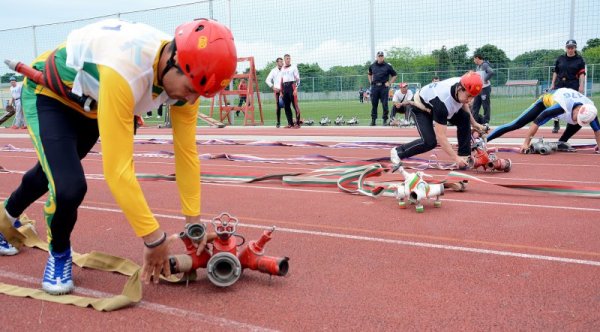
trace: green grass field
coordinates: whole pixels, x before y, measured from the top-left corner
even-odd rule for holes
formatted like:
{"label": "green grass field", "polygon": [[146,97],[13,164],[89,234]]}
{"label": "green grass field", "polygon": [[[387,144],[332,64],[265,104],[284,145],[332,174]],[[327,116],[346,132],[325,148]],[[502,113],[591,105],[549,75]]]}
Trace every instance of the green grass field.
{"label": "green grass field", "polygon": [[[333,101],[329,100],[325,101],[304,101],[300,100],[300,105],[304,119],[313,119],[316,127],[322,116],[328,116],[333,121],[339,115],[343,115],[346,121],[355,116],[359,119],[359,125],[368,125],[370,122],[370,117],[371,103],[365,103],[362,104],[356,100],[351,101],[345,100]],[[512,121],[535,100],[530,97],[516,97],[512,98],[508,97],[496,98],[492,97],[492,118],[491,125],[496,126]],[[272,102],[267,102],[263,104],[263,113],[265,121],[265,125],[274,126],[276,122],[275,109],[275,104]],[[210,101],[204,99],[201,104],[201,112],[205,114],[209,114]],[[148,125],[157,125],[164,122],[163,118],[160,119],[153,118],[145,120]],[[242,125],[242,117],[234,118],[234,125]],[[600,105],[600,95],[590,98],[598,105]],[[1,126],[7,127],[11,126],[14,119],[10,119]],[[198,120],[198,126],[208,126],[204,121]],[[259,123],[259,114],[257,109],[255,116],[257,123]],[[284,113],[282,109],[282,123],[286,122]],[[218,118],[218,108],[215,108],[215,113],[214,118]],[[379,119],[382,113],[381,105],[379,105]],[[4,112],[3,108],[0,112],[0,118]],[[389,108],[391,112],[391,103],[389,103]],[[553,125],[548,122],[547,126]],[[382,122],[380,119],[378,125]],[[233,101],[237,104],[237,100]]]}

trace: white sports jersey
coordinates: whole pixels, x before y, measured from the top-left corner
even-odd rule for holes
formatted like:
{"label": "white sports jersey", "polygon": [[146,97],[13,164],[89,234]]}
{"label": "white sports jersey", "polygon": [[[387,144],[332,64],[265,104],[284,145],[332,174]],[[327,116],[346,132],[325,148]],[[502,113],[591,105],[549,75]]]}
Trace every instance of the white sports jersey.
{"label": "white sports jersey", "polygon": [[438,97],[442,103],[443,102],[447,109],[448,113],[448,119],[452,118],[463,106],[463,104],[458,102],[452,97],[451,92],[451,87],[460,81],[460,77],[454,77],[438,82],[434,82],[427,85],[422,88],[419,93],[420,97],[427,103],[431,106],[430,101]]}
{"label": "white sports jersey", "polygon": [[135,103],[134,113],[139,115],[164,103],[172,104],[177,101],[169,99],[165,91],[153,100],[152,89],[154,77],[153,64],[163,41],[169,41],[173,37],[144,24],[127,22],[115,19],[107,19],[73,31],[68,36],[66,46],[67,54],[66,65],[77,70],[72,90],[77,95],[87,95],[98,101],[99,82],[93,77],[82,70],[85,62],[107,66],[118,72],[129,84],[132,90]]}
{"label": "white sports jersey", "polygon": [[281,74],[282,81],[283,83],[288,82],[294,82],[299,80],[300,79],[299,72],[296,66],[296,65],[293,64],[286,68],[285,65],[282,67]]}
{"label": "white sports jersey", "polygon": [[276,66],[270,71],[270,72],[265,81],[266,84],[271,88],[281,89],[281,72],[282,70]]}
{"label": "white sports jersey", "polygon": [[574,121],[572,117],[572,112],[575,104],[593,104],[593,102],[582,94],[575,90],[567,88],[558,88],[553,94],[553,100],[560,105],[563,110],[566,112],[558,117],[558,118],[570,124],[577,124],[577,121]]}

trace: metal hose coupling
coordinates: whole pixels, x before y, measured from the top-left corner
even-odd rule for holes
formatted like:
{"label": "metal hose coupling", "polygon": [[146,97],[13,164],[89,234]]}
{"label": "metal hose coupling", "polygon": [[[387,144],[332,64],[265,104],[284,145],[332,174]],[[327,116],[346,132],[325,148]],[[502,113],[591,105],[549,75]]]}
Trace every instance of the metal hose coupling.
{"label": "metal hose coupling", "polygon": [[179,232],[179,236],[186,247],[187,254],[174,255],[169,257],[169,264],[171,273],[189,272],[205,265],[209,257],[209,253],[204,251],[200,256],[196,256],[196,248],[198,243],[202,242],[202,241],[206,235],[206,228],[205,224],[195,223],[193,224],[186,224],[183,232]]}
{"label": "metal hose coupling", "polygon": [[186,237],[190,239],[193,243],[200,243],[204,238],[206,234],[206,226],[203,224],[196,223],[194,224],[187,224],[185,227],[184,231],[180,234],[180,238]]}
{"label": "metal hose coupling", "polygon": [[207,267],[207,275],[210,281],[215,285],[219,287],[227,287],[233,285],[240,277],[242,273],[242,267],[238,258],[230,252],[220,252],[213,255],[208,262]]}

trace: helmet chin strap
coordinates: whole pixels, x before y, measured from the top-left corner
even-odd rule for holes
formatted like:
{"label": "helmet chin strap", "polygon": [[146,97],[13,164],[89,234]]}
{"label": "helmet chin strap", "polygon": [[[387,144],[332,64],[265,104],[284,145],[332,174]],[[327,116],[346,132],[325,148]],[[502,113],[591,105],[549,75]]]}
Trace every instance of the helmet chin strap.
{"label": "helmet chin strap", "polygon": [[[162,72],[159,76],[157,80],[159,85],[163,87],[163,79],[166,74],[170,69],[175,68],[180,71],[182,71],[178,64],[177,65],[175,61],[176,49],[176,45],[174,39],[173,41],[172,50],[169,59],[168,59],[165,67]],[[161,51],[161,57],[163,51],[166,46],[166,43]]]}

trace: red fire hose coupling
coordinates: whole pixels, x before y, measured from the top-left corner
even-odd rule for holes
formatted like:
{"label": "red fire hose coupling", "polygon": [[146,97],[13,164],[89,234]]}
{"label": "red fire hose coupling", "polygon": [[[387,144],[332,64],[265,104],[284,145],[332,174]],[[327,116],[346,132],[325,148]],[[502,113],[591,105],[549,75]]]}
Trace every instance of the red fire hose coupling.
{"label": "red fire hose coupling", "polygon": [[238,256],[243,268],[247,268],[253,270],[255,270],[272,275],[280,276],[284,276],[287,274],[289,267],[289,257],[278,257],[264,256],[264,245],[272,239],[271,235],[275,229],[274,225],[271,229],[264,231],[261,237],[258,241],[252,241],[242,249]]}
{"label": "red fire hose coupling", "polygon": [[256,241],[252,241],[244,245],[238,245],[236,240],[238,220],[227,213],[223,213],[211,221],[217,236],[212,243],[208,244],[201,254],[197,255],[197,244],[201,242],[206,234],[205,226],[201,224],[192,224],[186,225],[184,232],[179,234],[186,248],[186,254],[171,256],[169,260],[171,273],[187,273],[200,268],[206,268],[208,278],[215,286],[226,287],[233,285],[241,276],[244,269],[256,270],[270,275],[285,276],[289,270],[289,257],[274,257],[264,255],[264,246],[271,240],[275,227],[265,230],[260,238]]}

